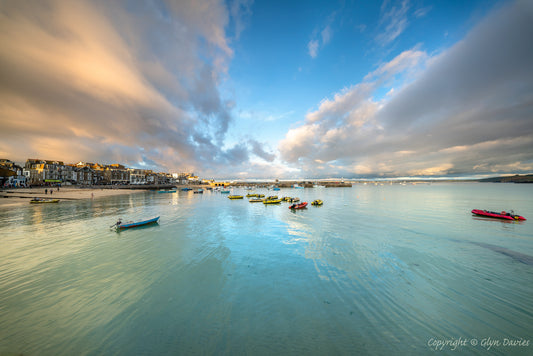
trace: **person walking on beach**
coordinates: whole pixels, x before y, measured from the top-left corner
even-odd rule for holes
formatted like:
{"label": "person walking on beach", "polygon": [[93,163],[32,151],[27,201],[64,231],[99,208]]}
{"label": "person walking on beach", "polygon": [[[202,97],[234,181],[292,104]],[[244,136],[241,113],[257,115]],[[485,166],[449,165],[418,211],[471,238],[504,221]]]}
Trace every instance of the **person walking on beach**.
{"label": "person walking on beach", "polygon": [[50,189],[50,193],[52,196],[53,191],[54,190]]}
{"label": "person walking on beach", "polygon": [[45,189],[45,196],[48,192],[48,189]]}

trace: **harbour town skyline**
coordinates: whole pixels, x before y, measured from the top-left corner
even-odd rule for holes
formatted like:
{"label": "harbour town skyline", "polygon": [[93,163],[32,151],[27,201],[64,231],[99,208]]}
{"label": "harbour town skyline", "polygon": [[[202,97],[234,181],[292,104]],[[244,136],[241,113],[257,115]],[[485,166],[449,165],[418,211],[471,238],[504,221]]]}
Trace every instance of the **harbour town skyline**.
{"label": "harbour town skyline", "polygon": [[126,184],[137,185],[160,185],[183,184],[191,182],[198,182],[200,178],[191,173],[182,173],[158,172],[148,169],[131,168],[119,163],[106,164],[87,162],[67,163],[57,160],[27,159],[24,164],[18,164],[8,159],[0,159],[0,180],[1,186],[7,186],[20,187],[65,184],[70,185],[122,185]]}

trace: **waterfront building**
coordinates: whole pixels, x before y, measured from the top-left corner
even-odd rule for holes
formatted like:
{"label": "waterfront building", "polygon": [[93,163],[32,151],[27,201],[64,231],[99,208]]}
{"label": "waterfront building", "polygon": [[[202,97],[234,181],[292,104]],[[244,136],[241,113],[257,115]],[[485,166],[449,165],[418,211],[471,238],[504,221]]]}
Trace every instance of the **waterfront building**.
{"label": "waterfront building", "polygon": [[77,184],[84,185],[92,185],[94,180],[93,179],[94,172],[93,169],[88,166],[83,166],[85,167],[77,167],[75,168],[77,181]]}
{"label": "waterfront building", "polygon": [[130,174],[130,184],[135,184],[133,185],[140,184],[146,184],[146,175],[145,170],[141,169],[133,169],[129,168]]}
{"label": "waterfront building", "polygon": [[103,171],[104,177],[104,181],[108,184],[128,184],[130,181],[130,172],[125,166],[118,164],[112,164],[106,166],[104,172]]}

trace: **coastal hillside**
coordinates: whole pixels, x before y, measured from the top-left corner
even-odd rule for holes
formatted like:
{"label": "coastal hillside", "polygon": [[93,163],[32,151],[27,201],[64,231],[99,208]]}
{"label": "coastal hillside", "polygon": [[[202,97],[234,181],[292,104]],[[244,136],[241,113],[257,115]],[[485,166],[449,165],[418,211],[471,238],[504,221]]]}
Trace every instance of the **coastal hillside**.
{"label": "coastal hillside", "polygon": [[507,183],[533,183],[533,174],[528,174],[530,175],[517,175],[513,176],[497,177],[488,178],[479,180],[481,182],[486,182]]}

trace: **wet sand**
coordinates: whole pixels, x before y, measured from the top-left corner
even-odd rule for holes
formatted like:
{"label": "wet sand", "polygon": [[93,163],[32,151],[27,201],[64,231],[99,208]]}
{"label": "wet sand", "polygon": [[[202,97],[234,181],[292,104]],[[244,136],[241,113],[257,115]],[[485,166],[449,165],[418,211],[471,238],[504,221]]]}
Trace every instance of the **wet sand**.
{"label": "wet sand", "polygon": [[[88,188],[68,187],[61,187],[58,192],[57,188],[27,188],[9,189],[0,191],[0,207],[5,207],[23,204],[28,204],[31,199],[36,198],[68,200],[96,199],[104,197],[119,195],[135,194],[144,192],[147,190],[114,189]],[[45,195],[45,189],[49,192]],[[52,194],[49,193],[52,190]]]}

